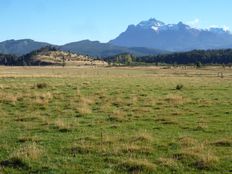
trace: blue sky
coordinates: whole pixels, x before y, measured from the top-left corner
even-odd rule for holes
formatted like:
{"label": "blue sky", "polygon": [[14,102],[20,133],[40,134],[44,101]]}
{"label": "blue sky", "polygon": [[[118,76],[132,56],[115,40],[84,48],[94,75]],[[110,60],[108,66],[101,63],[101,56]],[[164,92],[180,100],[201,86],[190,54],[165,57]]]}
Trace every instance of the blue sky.
{"label": "blue sky", "polygon": [[228,27],[232,30],[232,14],[231,10],[232,4],[232,0],[0,0],[0,41],[11,39],[19,39],[28,38],[40,41],[44,41],[56,44],[62,44],[73,41],[77,41],[87,39],[94,40],[98,40],[102,42],[106,42],[112,39],[125,30],[129,24],[136,24],[143,20],[146,20],[152,17],[167,23],[176,23],[180,21],[199,27],[206,28],[210,26],[215,26]]}

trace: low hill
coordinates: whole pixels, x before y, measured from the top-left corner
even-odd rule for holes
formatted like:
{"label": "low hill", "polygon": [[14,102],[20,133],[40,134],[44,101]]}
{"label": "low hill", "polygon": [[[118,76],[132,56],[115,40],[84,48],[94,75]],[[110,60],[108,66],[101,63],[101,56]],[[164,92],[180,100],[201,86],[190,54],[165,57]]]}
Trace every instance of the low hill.
{"label": "low hill", "polygon": [[12,55],[3,55],[5,54],[0,55],[0,63],[3,65],[19,65],[24,66],[28,65],[30,66],[45,65],[70,66],[94,65],[96,65],[102,66],[107,65],[107,63],[103,61],[99,60],[96,60],[89,56],[86,56],[69,52],[61,51],[53,47],[49,46],[37,50],[30,53],[19,57]]}
{"label": "low hill", "polygon": [[107,65],[107,63],[103,61],[97,60],[89,56],[82,55],[69,52],[61,51],[53,47],[49,46],[48,46],[32,52],[29,54],[25,55],[19,58],[25,63],[28,65],[63,65],[61,66],[68,65],[76,66],[87,65]]}

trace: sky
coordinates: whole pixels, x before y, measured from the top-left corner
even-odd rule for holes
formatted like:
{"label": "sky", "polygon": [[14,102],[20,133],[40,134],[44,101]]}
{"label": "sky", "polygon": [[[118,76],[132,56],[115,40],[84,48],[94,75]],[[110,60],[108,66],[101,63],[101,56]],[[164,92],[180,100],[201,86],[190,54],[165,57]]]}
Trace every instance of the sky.
{"label": "sky", "polygon": [[32,39],[38,41],[42,41],[60,45],[65,43],[78,41],[87,39],[92,40],[97,40],[103,42],[107,42],[116,37],[122,32],[126,30],[128,25],[133,24],[137,24],[141,21],[155,18],[168,24],[177,23],[181,21],[192,26],[200,28],[208,28],[211,26],[223,27],[227,29],[232,29],[232,14],[231,10],[232,4],[232,0],[0,0],[0,41],[12,39]]}

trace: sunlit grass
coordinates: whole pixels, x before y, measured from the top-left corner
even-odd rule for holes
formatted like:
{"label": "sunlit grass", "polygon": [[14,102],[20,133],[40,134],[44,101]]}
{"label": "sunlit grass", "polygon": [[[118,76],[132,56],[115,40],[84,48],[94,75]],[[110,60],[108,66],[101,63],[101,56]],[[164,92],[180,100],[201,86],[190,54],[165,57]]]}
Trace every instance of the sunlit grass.
{"label": "sunlit grass", "polygon": [[[0,67],[0,173],[230,173],[232,157],[231,115],[232,95],[232,71],[228,69],[224,70],[219,67],[210,67],[199,69],[190,68],[186,70],[176,69],[168,69],[164,67],[123,67],[113,68],[39,67]],[[217,72],[224,71],[224,79],[217,77]],[[175,90],[178,84],[183,84],[182,90]]]}

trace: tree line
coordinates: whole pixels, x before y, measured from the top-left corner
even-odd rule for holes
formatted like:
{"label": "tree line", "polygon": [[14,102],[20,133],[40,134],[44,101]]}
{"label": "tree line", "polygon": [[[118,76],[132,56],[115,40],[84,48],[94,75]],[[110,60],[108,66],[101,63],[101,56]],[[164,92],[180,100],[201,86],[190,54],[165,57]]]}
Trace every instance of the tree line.
{"label": "tree line", "polygon": [[46,51],[56,51],[58,50],[54,47],[50,46],[47,46],[42,48],[31,52],[27,54],[22,56],[18,56],[9,54],[1,54],[0,52],[0,65],[11,66],[27,66],[46,65],[50,65],[49,63],[45,63],[35,60],[34,60],[33,56],[36,56],[38,53]]}
{"label": "tree line", "polygon": [[232,49],[224,49],[220,50],[195,50],[188,52],[184,52],[161,55],[151,56],[138,57],[133,60],[136,62],[153,63],[157,63],[176,64],[182,64],[186,65],[191,64],[200,64],[198,63],[205,64],[231,64],[232,62]]}
{"label": "tree line", "polygon": [[187,52],[179,52],[168,54],[155,55],[151,56],[136,57],[130,54],[122,54],[114,56],[105,59],[103,60],[107,61],[112,64],[123,64],[130,65],[151,64],[169,64],[176,65],[174,64],[187,65],[198,65],[202,64],[207,65],[214,64],[232,64],[232,49],[223,49],[219,50],[195,50]]}

